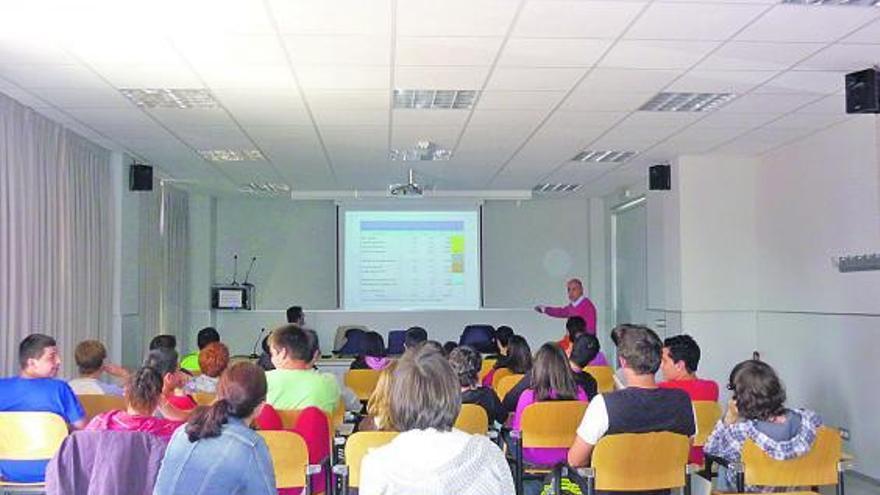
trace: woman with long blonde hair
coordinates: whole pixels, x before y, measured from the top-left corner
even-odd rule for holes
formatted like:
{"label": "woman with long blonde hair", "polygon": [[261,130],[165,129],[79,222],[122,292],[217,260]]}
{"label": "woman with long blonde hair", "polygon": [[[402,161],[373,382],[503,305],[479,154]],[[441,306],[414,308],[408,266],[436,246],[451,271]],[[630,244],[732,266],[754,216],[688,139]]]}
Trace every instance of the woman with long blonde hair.
{"label": "woman with long blonde hair", "polygon": [[394,373],[397,367],[397,360],[389,362],[388,366],[381,371],[376,387],[370,397],[367,404],[367,414],[360,423],[358,430],[363,431],[379,430],[386,431],[395,431],[395,427],[390,415],[391,401],[391,395],[390,391]]}

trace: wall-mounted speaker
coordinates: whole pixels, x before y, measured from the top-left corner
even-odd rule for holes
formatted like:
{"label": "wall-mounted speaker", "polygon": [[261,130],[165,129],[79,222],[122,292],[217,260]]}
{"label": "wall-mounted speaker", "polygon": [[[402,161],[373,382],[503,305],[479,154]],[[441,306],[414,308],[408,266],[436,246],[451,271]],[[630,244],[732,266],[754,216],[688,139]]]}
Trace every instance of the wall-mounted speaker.
{"label": "wall-mounted speaker", "polygon": [[649,167],[649,190],[671,190],[671,169],[670,165],[655,165]]}
{"label": "wall-mounted speaker", "polygon": [[865,113],[880,113],[880,71],[874,68],[863,70],[845,75],[846,113],[856,114]]}
{"label": "wall-mounted speaker", "polygon": [[130,166],[130,182],[129,186],[131,191],[151,191],[153,187],[153,170],[150,165],[134,164]]}

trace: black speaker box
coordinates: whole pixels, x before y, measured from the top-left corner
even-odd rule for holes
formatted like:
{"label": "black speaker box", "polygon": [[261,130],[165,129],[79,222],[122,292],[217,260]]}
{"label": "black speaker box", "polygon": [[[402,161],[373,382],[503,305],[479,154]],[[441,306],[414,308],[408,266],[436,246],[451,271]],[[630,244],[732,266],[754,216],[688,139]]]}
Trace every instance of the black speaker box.
{"label": "black speaker box", "polygon": [[874,68],[864,70],[847,74],[845,78],[846,113],[854,114],[867,113],[880,113],[880,71]]}
{"label": "black speaker box", "polygon": [[153,171],[150,165],[134,164],[130,166],[130,191],[151,191],[153,187]]}
{"label": "black speaker box", "polygon": [[671,190],[671,169],[670,165],[655,165],[649,167],[649,190]]}

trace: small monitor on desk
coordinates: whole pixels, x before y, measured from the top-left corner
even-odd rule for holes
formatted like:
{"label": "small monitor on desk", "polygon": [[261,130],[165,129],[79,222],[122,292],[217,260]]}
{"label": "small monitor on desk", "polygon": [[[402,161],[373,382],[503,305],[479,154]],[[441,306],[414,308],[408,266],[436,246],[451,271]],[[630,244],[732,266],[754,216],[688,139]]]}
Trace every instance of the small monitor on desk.
{"label": "small monitor on desk", "polygon": [[248,286],[233,286],[216,286],[212,287],[211,304],[212,309],[235,310],[243,309],[248,310],[253,309],[252,292]]}

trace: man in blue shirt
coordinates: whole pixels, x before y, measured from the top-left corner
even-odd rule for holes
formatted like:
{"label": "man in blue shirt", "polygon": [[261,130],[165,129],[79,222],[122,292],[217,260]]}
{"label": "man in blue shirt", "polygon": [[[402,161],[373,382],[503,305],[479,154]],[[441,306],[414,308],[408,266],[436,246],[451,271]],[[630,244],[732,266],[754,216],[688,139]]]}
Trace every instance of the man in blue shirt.
{"label": "man in blue shirt", "polygon": [[[55,340],[51,337],[41,334],[31,334],[20,343],[19,348],[20,376],[0,379],[0,412],[50,412],[60,415],[73,429],[79,429],[85,426],[85,413],[77,398],[67,383],[56,378],[61,362]],[[33,461],[20,461],[0,460],[0,477],[6,481],[23,482],[40,482],[44,480],[48,459]]]}

